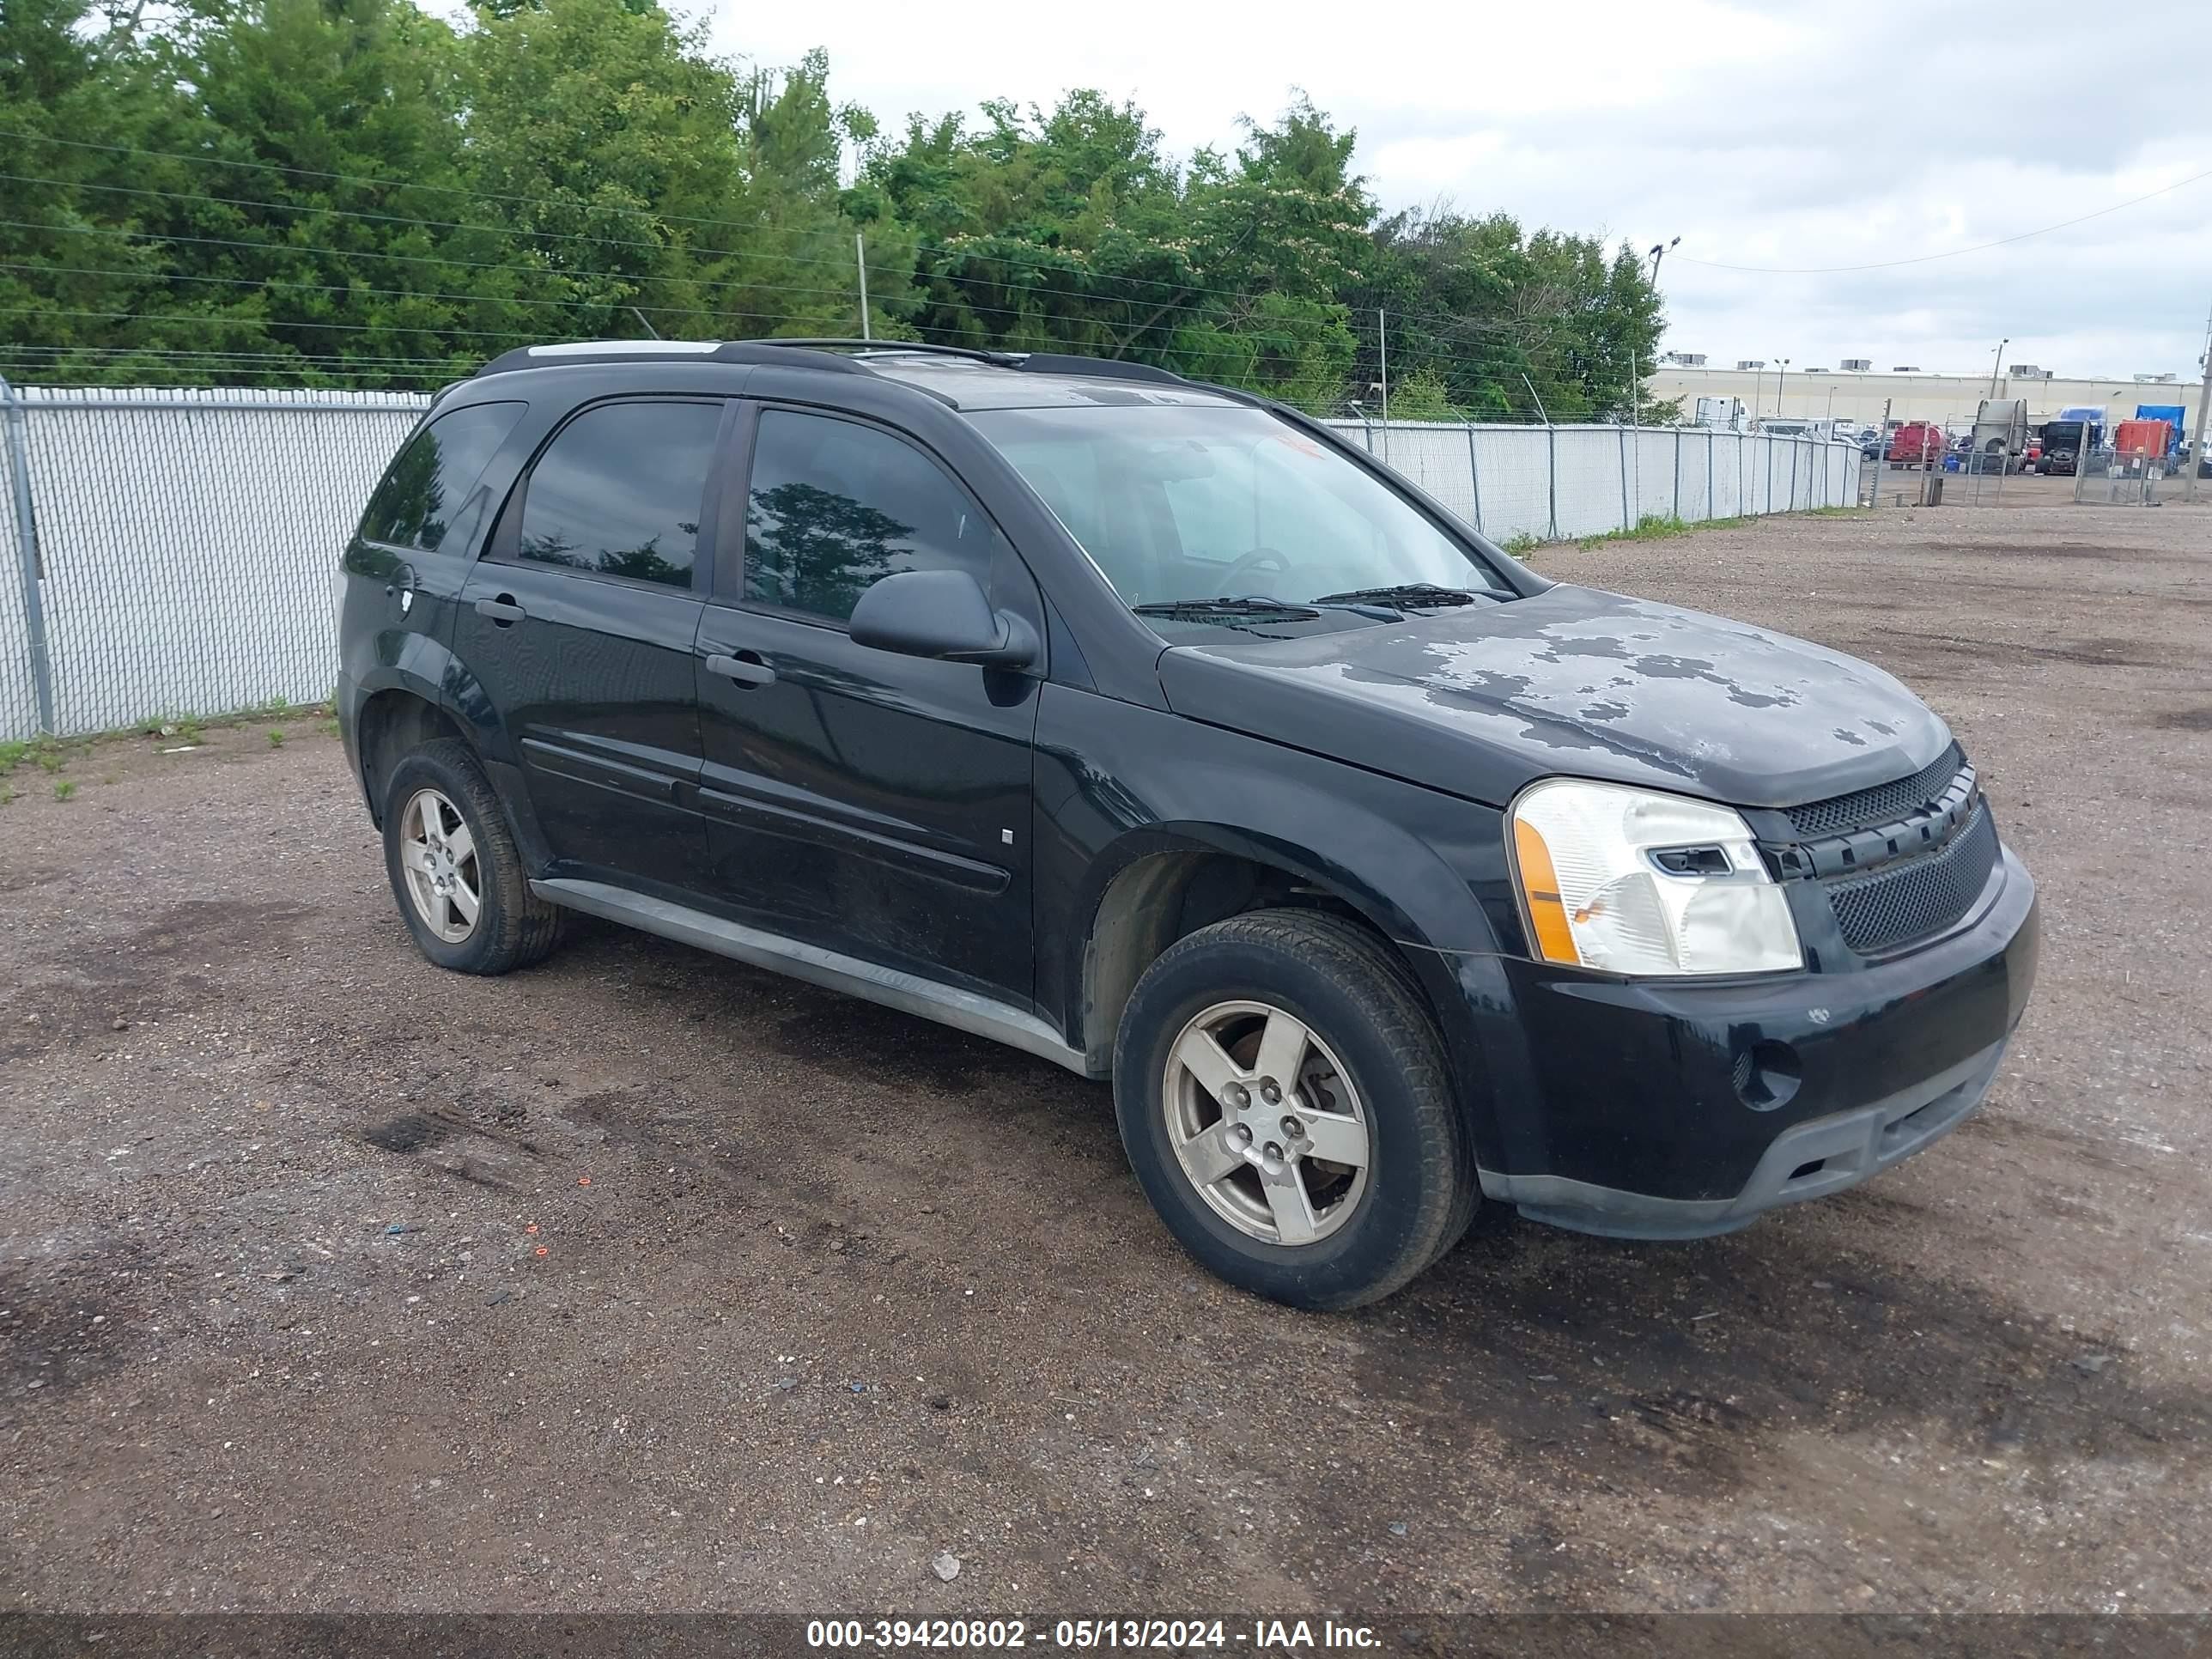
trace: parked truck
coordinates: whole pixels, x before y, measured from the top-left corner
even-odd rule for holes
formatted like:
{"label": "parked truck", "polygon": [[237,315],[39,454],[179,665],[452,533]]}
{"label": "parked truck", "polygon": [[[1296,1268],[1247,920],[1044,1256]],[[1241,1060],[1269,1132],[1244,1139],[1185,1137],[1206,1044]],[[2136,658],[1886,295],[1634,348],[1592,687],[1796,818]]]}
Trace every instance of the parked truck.
{"label": "parked truck", "polygon": [[2161,405],[2139,405],[2134,410],[2136,422],[2164,422],[2167,427],[2166,455],[2170,456],[2179,446],[2185,434],[2185,406],[2180,404]]}
{"label": "parked truck", "polygon": [[1947,437],[1942,426],[1930,422],[1908,421],[1897,425],[1890,437],[1887,456],[1889,465],[1909,468],[1940,466],[1947,448]]}
{"label": "parked truck", "polygon": [[1978,407],[1966,465],[1977,472],[2004,472],[2015,469],[2028,447],[2027,404],[2023,398],[1983,399]]}
{"label": "parked truck", "polygon": [[1699,427],[1723,430],[1740,430],[1746,423],[1745,406],[1741,399],[1732,397],[1701,397],[1696,398],[1694,424]]}
{"label": "parked truck", "polygon": [[2063,407],[2057,417],[2045,422],[2042,429],[2040,467],[2046,475],[2071,476],[2077,471],[2082,455],[2094,455],[2103,439],[2103,410],[2094,405]]}

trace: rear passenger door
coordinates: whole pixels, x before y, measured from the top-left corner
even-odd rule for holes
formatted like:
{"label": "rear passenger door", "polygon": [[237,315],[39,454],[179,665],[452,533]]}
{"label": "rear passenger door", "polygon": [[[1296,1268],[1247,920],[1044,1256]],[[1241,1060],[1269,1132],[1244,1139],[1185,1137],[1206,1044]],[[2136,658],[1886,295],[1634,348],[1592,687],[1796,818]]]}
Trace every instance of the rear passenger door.
{"label": "rear passenger door", "polygon": [[998,606],[1018,611],[1043,632],[1035,581],[970,493],[927,452],[893,430],[860,420],[770,404],[758,410],[746,496],[726,504],[714,592],[700,633],[698,682],[705,763],[702,782],[716,896],[731,911],[783,936],[1029,1006],[1033,989],[1030,898],[1031,745],[1038,704],[1034,675],[896,654],[854,645],[846,627],[859,595],[880,577],[903,569],[963,568],[974,572]]}
{"label": "rear passenger door", "polygon": [[567,418],[540,449],[509,496],[486,551],[471,573],[455,617],[454,650],[497,710],[537,825],[561,872],[682,894],[696,890],[704,873],[705,836],[695,799],[702,759],[692,657],[713,552],[713,525],[731,404],[720,398],[635,396],[589,404]]}

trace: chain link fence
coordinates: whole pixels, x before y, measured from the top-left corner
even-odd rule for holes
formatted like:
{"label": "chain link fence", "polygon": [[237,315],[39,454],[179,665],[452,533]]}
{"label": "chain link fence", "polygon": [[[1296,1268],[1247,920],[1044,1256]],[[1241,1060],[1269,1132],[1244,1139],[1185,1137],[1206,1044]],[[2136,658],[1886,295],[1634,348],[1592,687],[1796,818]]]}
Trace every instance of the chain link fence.
{"label": "chain link fence", "polygon": [[[429,400],[416,394],[310,391],[15,388],[0,380],[0,740],[106,731],[166,716],[204,715],[327,696],[337,674],[331,576],[338,554],[382,471]],[[1600,535],[1655,517],[1696,520],[1851,503],[1856,487],[1857,451],[1845,445],[1692,428],[1512,426],[1333,422],[1499,543]]]}
{"label": "chain link fence", "polygon": [[1649,518],[1694,522],[1856,505],[1861,490],[1862,455],[1856,445],[1802,436],[1771,435],[1691,427],[1522,426],[1334,421],[1328,422],[1403,473],[1498,543],[1579,538],[1633,529]]}
{"label": "chain link fence", "polygon": [[340,550],[381,472],[429,400],[420,394],[263,390],[8,388],[0,392],[9,493],[1,508],[0,549],[12,574],[0,603],[0,738],[94,732],[166,715],[212,714],[328,696],[337,676],[331,576]]}

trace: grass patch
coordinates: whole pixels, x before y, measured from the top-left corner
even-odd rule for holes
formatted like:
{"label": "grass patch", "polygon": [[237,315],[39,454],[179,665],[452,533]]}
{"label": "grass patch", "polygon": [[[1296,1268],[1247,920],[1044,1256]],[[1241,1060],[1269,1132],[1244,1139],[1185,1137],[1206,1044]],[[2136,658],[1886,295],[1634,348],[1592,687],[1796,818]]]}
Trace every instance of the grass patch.
{"label": "grass patch", "polygon": [[1668,515],[1645,515],[1632,528],[1609,532],[1575,540],[1577,547],[1587,550],[1608,543],[1668,539],[1703,531],[1738,527],[1752,521],[1745,517],[1691,521]]}
{"label": "grass patch", "polygon": [[68,779],[58,779],[53,785],[54,799],[58,801],[69,801],[75,794],[78,787],[76,781]]}
{"label": "grass patch", "polygon": [[1516,558],[1525,558],[1528,553],[1546,544],[1544,538],[1529,532],[1521,532],[1502,544],[1502,550]]}
{"label": "grass patch", "polygon": [[[0,741],[0,780],[33,763],[50,776],[63,774],[74,762],[92,760],[99,757],[100,745],[123,739],[150,740],[162,748],[203,746],[212,729],[251,726],[285,714],[312,722],[314,730],[334,738],[340,734],[333,702],[326,700],[302,704],[276,697],[235,713],[209,716],[181,714],[149,717],[109,732],[64,738],[46,736]],[[283,748],[290,734],[284,726],[266,726],[265,737],[270,749]],[[73,781],[57,799],[68,799],[76,787]],[[0,802],[15,798],[13,789],[0,796]],[[102,775],[101,782],[114,782],[114,775]]]}

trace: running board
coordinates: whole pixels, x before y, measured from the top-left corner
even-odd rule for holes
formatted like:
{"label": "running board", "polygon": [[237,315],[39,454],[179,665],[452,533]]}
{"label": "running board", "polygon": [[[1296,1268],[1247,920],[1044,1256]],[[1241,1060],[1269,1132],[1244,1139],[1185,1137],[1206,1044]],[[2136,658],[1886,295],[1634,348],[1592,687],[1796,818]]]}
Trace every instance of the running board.
{"label": "running board", "polygon": [[599,882],[568,878],[532,880],[531,890],[539,898],[991,1039],[1049,1060],[1088,1078],[1085,1056],[1037,1016],[1006,1003],[720,918],[693,908]]}

